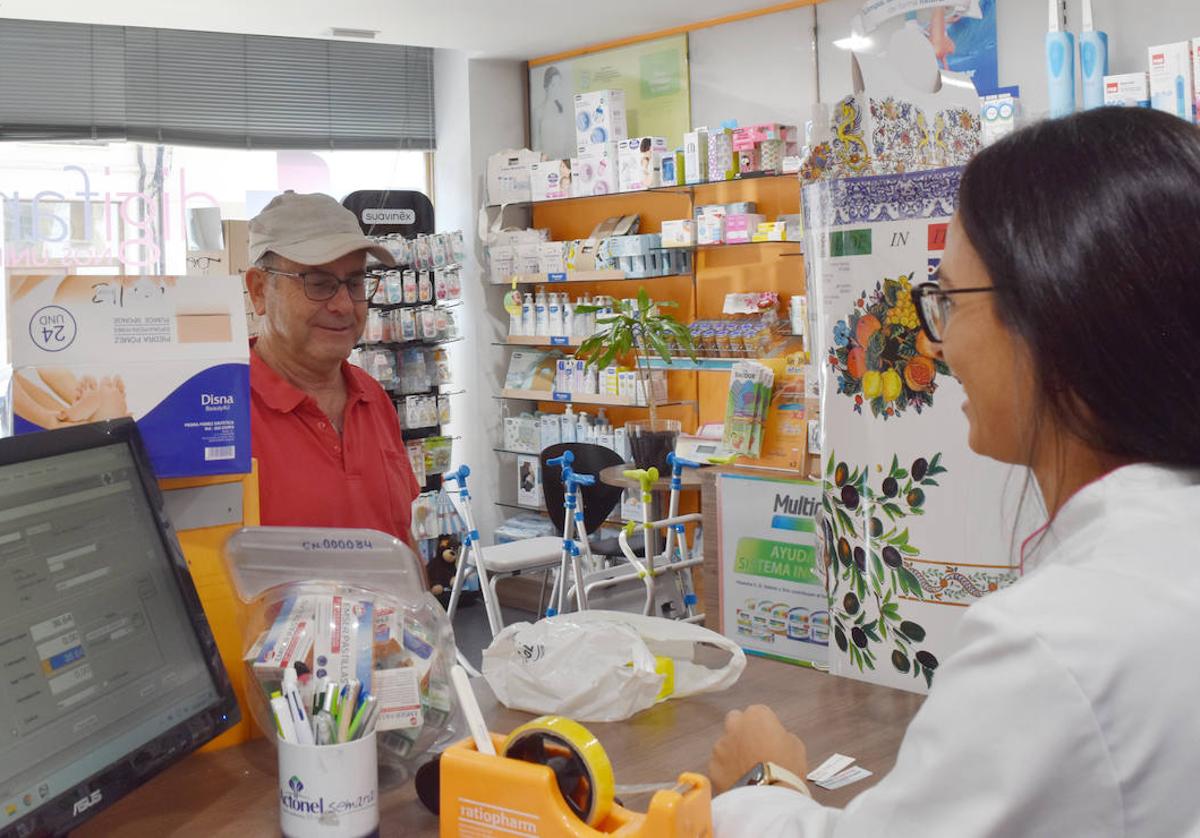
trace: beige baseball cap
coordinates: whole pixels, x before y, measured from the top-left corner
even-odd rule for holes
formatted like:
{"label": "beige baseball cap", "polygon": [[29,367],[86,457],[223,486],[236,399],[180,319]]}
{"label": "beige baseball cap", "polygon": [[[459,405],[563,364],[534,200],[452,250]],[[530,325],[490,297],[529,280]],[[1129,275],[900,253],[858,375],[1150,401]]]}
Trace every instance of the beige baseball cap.
{"label": "beige baseball cap", "polygon": [[388,249],[374,242],[363,234],[354,213],[330,196],[322,193],[302,194],[289,190],[269,201],[266,207],[249,222],[249,260],[254,263],[269,251],[305,266],[326,264],[355,251],[366,250],[388,267],[395,267],[395,259]]}

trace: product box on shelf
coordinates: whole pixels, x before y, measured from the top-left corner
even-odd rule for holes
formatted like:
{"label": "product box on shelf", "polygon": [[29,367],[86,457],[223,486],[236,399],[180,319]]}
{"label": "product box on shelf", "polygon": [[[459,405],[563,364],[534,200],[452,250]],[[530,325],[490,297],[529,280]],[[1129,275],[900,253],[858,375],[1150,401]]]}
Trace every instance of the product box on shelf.
{"label": "product box on shelf", "polygon": [[718,131],[709,132],[707,142],[707,157],[708,181],[722,181],[735,179],[739,171],[738,155],[733,146],[733,133],[731,129],[725,128]]}
{"label": "product box on shelf", "polygon": [[625,95],[623,90],[609,89],[576,94],[574,101],[576,137],[576,143],[580,151],[588,145],[624,140],[628,137],[625,104]]}
{"label": "product box on shelf", "polygon": [[546,242],[539,245],[538,256],[538,272],[543,274],[562,273],[567,270],[567,242]]}
{"label": "product box on shelf", "polygon": [[1104,102],[1105,106],[1128,108],[1150,108],[1150,73],[1122,73],[1117,76],[1104,76]]}
{"label": "product box on shelf", "polygon": [[698,245],[711,245],[724,244],[726,240],[726,218],[727,214],[723,205],[713,205],[699,208],[696,215],[696,241]]}
{"label": "product box on shelf", "polygon": [[487,181],[488,203],[492,205],[500,205],[531,200],[529,165],[543,160],[543,154],[527,149],[510,149],[493,154],[489,157],[487,165]]}
{"label": "product box on shelf", "polygon": [[1015,131],[1019,99],[1010,93],[1005,93],[981,97],[981,143],[986,146]]}
{"label": "product box on shelf", "polygon": [[499,283],[504,282],[516,273],[516,247],[509,245],[491,245],[488,250],[492,281]]}
{"label": "product box on shelf", "polygon": [[515,246],[514,274],[525,275],[540,273],[540,252],[543,245],[535,243],[528,243]]}
{"label": "product box on shelf", "polygon": [[662,156],[661,161],[660,181],[663,186],[684,185],[684,158],[682,149],[677,149]]}
{"label": "product box on shelf", "polygon": [[706,128],[699,129],[684,134],[683,148],[684,158],[684,177],[685,183],[691,185],[705,182],[708,178],[708,132]]}
{"label": "product box on shelf", "polygon": [[1190,42],[1193,72],[1193,92],[1195,97],[1194,106],[1194,112],[1195,120],[1200,124],[1200,38],[1193,38]]}
{"label": "product box on shelf", "polygon": [[614,193],[619,191],[617,142],[584,146],[577,157],[571,159],[572,195],[579,196],[599,195]]}
{"label": "product box on shelf", "polygon": [[687,219],[679,220],[666,220],[662,222],[661,243],[663,247],[688,247],[696,244],[696,224],[694,220]]}
{"label": "product box on shelf", "polygon": [[249,472],[251,454],[248,346],[241,277],[30,275],[9,274],[7,322],[11,345],[13,430],[19,434],[127,417],[136,420],[158,477],[199,476]]}
{"label": "product box on shelf", "polygon": [[551,160],[531,164],[529,169],[532,201],[556,200],[571,197],[571,165],[570,160]]}
{"label": "product box on shelf", "polygon": [[1155,109],[1174,114],[1190,122],[1195,122],[1195,84],[1191,41],[1149,47],[1149,81],[1151,105]]}
{"label": "product box on shelf", "polygon": [[726,244],[736,244],[750,242],[760,223],[765,221],[765,216],[754,213],[730,213],[725,218]]}
{"label": "product box on shelf", "polygon": [[668,151],[667,139],[660,137],[641,137],[622,140],[618,144],[619,182],[620,191],[638,191],[658,187],[661,183],[661,159]]}

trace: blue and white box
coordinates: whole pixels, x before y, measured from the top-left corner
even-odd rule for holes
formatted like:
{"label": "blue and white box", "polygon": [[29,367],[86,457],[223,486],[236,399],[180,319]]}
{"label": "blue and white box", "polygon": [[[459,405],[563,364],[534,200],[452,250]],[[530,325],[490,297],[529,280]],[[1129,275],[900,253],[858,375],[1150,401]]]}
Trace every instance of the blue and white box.
{"label": "blue and white box", "polygon": [[607,89],[575,94],[574,103],[577,150],[583,152],[587,146],[623,140],[627,138],[627,126],[624,90]]}
{"label": "blue and white box", "polygon": [[241,278],[233,277],[96,276],[10,275],[8,289],[8,324],[14,373],[12,381],[13,429],[18,434],[125,417],[136,420],[158,477],[206,476],[251,471],[249,351]]}

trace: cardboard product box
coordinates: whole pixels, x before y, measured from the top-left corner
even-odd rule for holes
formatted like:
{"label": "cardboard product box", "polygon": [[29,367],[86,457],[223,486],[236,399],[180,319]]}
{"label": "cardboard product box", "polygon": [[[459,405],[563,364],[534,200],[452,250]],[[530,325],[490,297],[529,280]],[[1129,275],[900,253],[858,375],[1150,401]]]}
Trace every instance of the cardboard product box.
{"label": "cardboard product box", "polygon": [[540,257],[542,244],[526,243],[515,247],[514,273],[522,275],[536,274],[540,272]]}
{"label": "cardboard product box", "polygon": [[690,219],[666,220],[662,222],[661,238],[663,247],[686,247],[693,246],[696,242],[696,226],[694,221]]}
{"label": "cardboard product box", "polygon": [[667,141],[661,137],[629,138],[618,143],[619,185],[621,191],[638,191],[658,187],[661,183],[661,162],[663,155],[668,152]]}
{"label": "cardboard product box", "polygon": [[684,156],[684,182],[690,185],[706,182],[708,173],[708,131],[704,128],[700,128],[695,131],[684,134],[683,152]]}
{"label": "cardboard product box", "polygon": [[240,277],[59,276],[11,275],[8,288],[8,322],[14,371],[12,401],[14,434],[131,416],[138,424],[158,477],[203,476],[249,472],[251,455],[248,339]]}
{"label": "cardboard product box", "polygon": [[726,214],[722,212],[707,212],[699,214],[696,219],[696,240],[698,245],[705,245],[724,244],[726,240]]}
{"label": "cardboard product box", "polygon": [[617,142],[585,146],[576,157],[571,159],[572,195],[577,196],[584,196],[608,194],[619,191]]}
{"label": "cardboard product box", "polygon": [[1190,41],[1192,58],[1193,74],[1193,92],[1195,97],[1194,106],[1194,113],[1196,121],[1200,124],[1200,38],[1195,38]]}
{"label": "cardboard product box", "polygon": [[571,160],[551,160],[530,164],[529,173],[532,201],[556,200],[571,197]]}
{"label": "cardboard product box", "polygon": [[622,140],[628,138],[624,90],[608,89],[575,94],[575,121],[577,145],[580,151],[590,145]]}
{"label": "cardboard product box", "polygon": [[1104,105],[1109,106],[1116,106],[1150,108],[1149,76],[1147,72],[1138,72],[1126,74],[1110,75],[1104,77]]}
{"label": "cardboard product box", "polygon": [[1005,136],[1014,132],[1016,127],[1019,100],[1009,93],[986,96],[981,99],[981,141],[984,146],[990,145]]}
{"label": "cardboard product box", "polygon": [[487,181],[488,203],[494,205],[531,201],[529,165],[543,160],[543,154],[526,149],[510,149],[492,154],[488,160],[486,177]]}
{"label": "cardboard product box", "polygon": [[517,273],[516,247],[509,245],[493,245],[488,248],[489,261],[491,268],[491,277],[493,282],[501,283]]}
{"label": "cardboard product box", "polygon": [[735,179],[739,172],[739,157],[733,146],[733,133],[731,129],[723,129],[716,132],[710,132],[708,136],[708,181],[722,181]]}
{"label": "cardboard product box", "polygon": [[1149,81],[1151,105],[1155,109],[1174,114],[1190,122],[1195,122],[1195,104],[1193,60],[1190,41],[1149,47]]}
{"label": "cardboard product box", "polygon": [[543,274],[562,273],[567,270],[567,242],[547,242],[539,245],[538,256],[538,272]]}
{"label": "cardboard product box", "polygon": [[765,221],[765,215],[750,213],[735,213],[725,216],[725,241],[729,244],[734,244],[750,242],[760,223]]}

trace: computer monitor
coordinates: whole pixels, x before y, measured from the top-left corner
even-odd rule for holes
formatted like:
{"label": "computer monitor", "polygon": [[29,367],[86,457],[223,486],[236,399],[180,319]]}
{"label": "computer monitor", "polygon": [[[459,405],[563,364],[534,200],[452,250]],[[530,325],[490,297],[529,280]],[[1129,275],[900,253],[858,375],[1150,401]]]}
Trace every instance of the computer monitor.
{"label": "computer monitor", "polygon": [[240,712],[134,422],[123,420],[0,439],[0,838],[63,834],[240,720]]}

